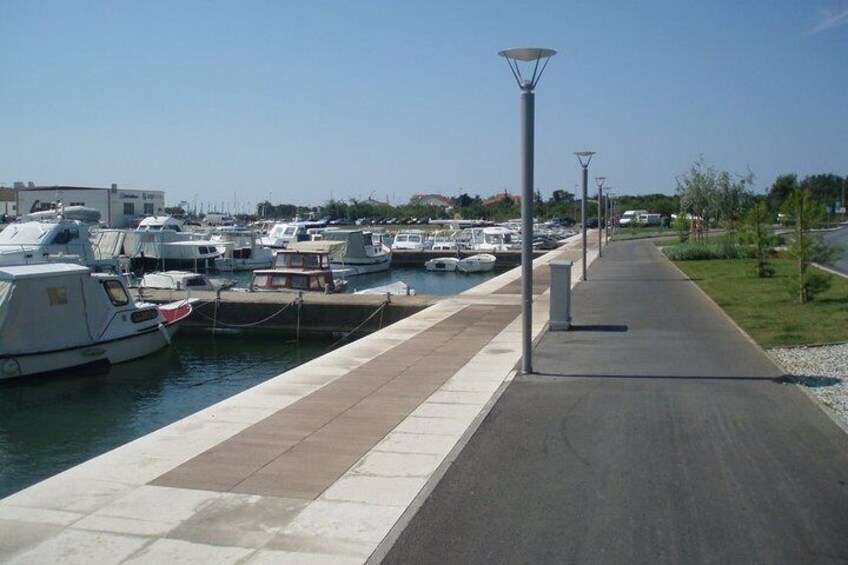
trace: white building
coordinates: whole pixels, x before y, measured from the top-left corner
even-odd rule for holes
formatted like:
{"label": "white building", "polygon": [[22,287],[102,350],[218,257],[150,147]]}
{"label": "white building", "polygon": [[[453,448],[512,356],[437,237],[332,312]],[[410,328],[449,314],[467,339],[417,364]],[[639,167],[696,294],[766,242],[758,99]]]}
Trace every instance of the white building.
{"label": "white building", "polygon": [[22,215],[41,210],[51,209],[59,201],[65,206],[81,205],[99,210],[101,214],[101,219],[108,227],[121,228],[134,226],[145,216],[164,213],[165,192],[157,190],[121,189],[115,184],[108,188],[61,186],[25,186],[21,183],[15,183],[17,214]]}

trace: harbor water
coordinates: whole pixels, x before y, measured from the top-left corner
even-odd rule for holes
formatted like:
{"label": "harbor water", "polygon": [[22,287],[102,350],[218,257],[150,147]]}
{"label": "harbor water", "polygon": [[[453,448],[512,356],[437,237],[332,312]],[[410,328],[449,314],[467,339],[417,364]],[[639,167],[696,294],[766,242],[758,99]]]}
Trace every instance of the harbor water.
{"label": "harbor water", "polygon": [[[298,343],[293,336],[272,332],[217,330],[214,335],[206,330],[182,328],[171,346],[147,357],[99,370],[86,370],[53,377],[24,379],[0,383],[0,494],[1,498],[158,429],[271,378],[330,350],[335,342],[312,339]],[[495,272],[467,275],[460,273],[430,273],[423,269],[398,267],[384,273],[353,277],[349,281],[349,292],[403,280],[419,294],[444,295],[457,294],[495,276]],[[249,279],[242,274],[238,274],[241,283]]]}

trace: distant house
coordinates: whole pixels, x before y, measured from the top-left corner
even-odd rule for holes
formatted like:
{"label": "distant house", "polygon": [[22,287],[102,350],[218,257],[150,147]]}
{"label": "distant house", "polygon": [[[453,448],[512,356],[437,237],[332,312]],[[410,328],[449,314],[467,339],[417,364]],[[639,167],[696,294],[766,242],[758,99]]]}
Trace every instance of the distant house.
{"label": "distant house", "polygon": [[440,194],[415,194],[410,199],[410,205],[417,205],[437,207],[441,207],[443,208],[451,206],[451,202],[449,198]]}
{"label": "distant house", "polygon": [[520,204],[521,200],[520,195],[514,195],[510,194],[506,191],[504,191],[484,200],[483,201],[483,205],[487,207],[495,205],[507,199],[511,200],[517,204]]}

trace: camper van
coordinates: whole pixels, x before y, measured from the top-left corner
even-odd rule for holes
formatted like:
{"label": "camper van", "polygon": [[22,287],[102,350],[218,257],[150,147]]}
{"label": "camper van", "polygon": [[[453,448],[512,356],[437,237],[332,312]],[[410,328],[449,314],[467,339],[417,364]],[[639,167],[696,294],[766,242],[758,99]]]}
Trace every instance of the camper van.
{"label": "camper van", "polygon": [[619,220],[619,226],[624,227],[630,226],[634,226],[640,223],[641,216],[648,214],[648,210],[628,210],[624,212]]}

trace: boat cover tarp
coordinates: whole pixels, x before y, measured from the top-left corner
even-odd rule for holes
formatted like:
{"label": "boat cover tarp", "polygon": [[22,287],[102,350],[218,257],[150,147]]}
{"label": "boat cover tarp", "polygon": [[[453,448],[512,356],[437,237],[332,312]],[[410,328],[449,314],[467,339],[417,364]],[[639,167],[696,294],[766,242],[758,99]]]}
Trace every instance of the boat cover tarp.
{"label": "boat cover tarp", "polygon": [[324,253],[332,257],[343,257],[347,252],[347,241],[337,241],[319,240],[317,241],[309,241],[293,242],[288,245],[286,249],[295,251],[319,253]]}
{"label": "boat cover tarp", "polygon": [[8,355],[49,351],[64,348],[82,346],[92,343],[106,327],[111,309],[106,293],[99,281],[91,277],[89,269],[81,266],[67,264],[29,265],[31,276],[7,276],[9,272],[20,272],[20,267],[11,267],[0,270],[0,282],[4,287],[0,301],[0,354]]}

